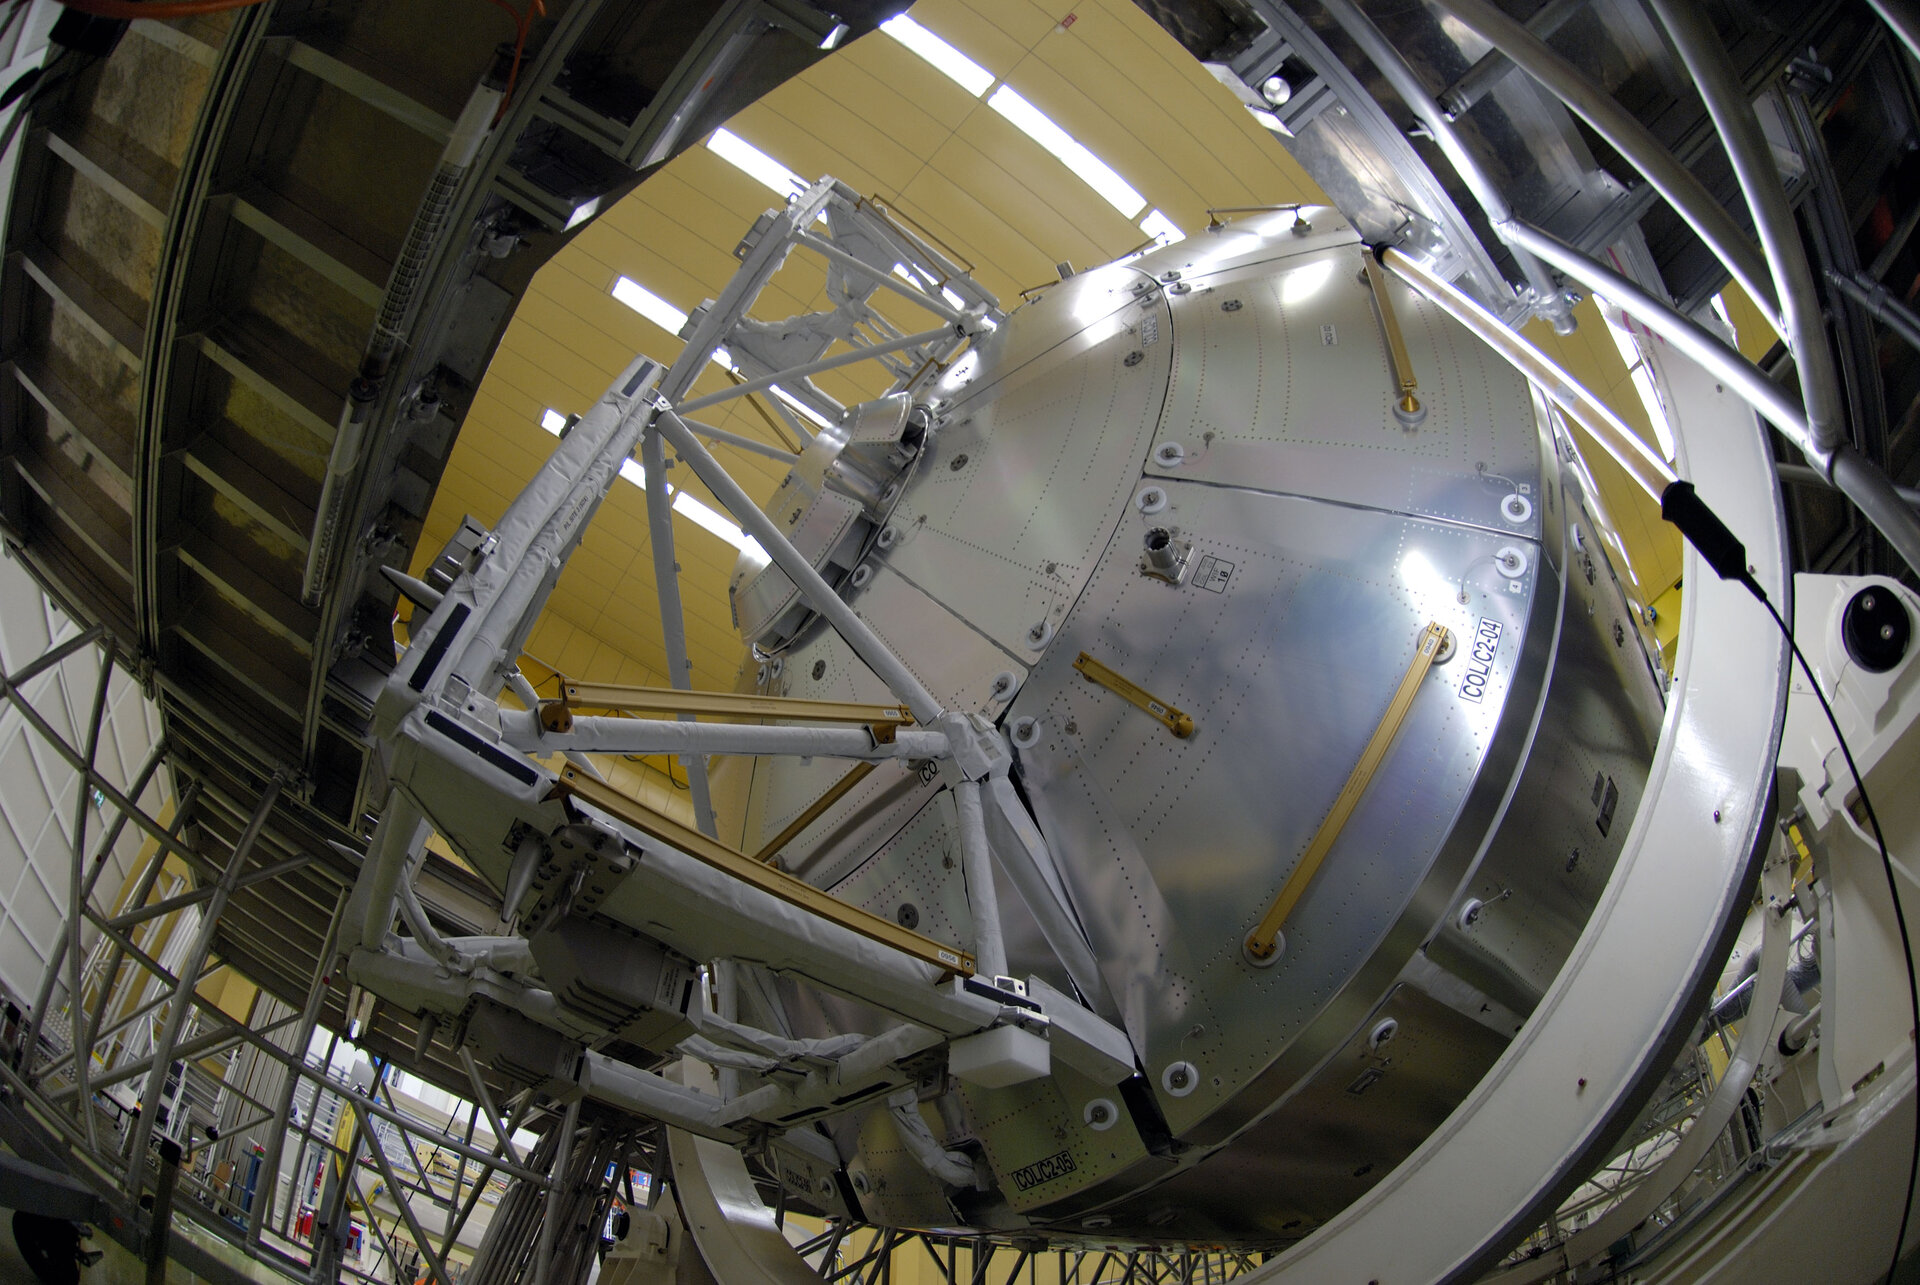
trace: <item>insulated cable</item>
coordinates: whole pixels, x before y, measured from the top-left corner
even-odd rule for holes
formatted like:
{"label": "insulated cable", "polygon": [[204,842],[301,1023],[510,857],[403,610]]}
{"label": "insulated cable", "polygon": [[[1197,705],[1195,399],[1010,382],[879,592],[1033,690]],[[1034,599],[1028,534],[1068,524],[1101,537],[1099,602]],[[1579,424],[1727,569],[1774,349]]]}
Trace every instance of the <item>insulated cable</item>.
{"label": "insulated cable", "polygon": [[[1843,754],[1880,857],[1898,930],[1907,980],[1911,1022],[1909,1045],[1920,1031],[1920,981],[1916,980],[1910,937],[1893,862],[1863,778],[1821,684],[1798,645],[1794,633],[1747,568],[1744,546],[1695,492],[1692,483],[1682,480],[1668,484],[1661,498],[1662,517],[1676,527],[1721,578],[1738,581],[1765,607],[1804,673]],[[1900,1222],[1885,1282],[1892,1285],[1906,1238],[1916,1187],[1920,1182],[1920,1103],[1917,1099],[1914,1137]],[[1915,1094],[1920,1099],[1920,1057],[1917,1053]]]}

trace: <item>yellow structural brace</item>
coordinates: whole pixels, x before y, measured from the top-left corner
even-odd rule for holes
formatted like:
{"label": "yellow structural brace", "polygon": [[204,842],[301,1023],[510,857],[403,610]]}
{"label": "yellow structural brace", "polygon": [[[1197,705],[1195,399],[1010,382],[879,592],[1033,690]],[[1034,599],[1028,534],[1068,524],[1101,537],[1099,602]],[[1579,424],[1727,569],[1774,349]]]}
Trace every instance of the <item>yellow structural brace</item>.
{"label": "yellow structural brace", "polygon": [[1420,684],[1449,639],[1449,631],[1437,623],[1429,623],[1417,638],[1415,655],[1375,730],[1328,813],[1287,880],[1245,942],[1246,952],[1254,961],[1264,963],[1276,956],[1276,943],[1280,930],[1339,836],[1391,746],[1417,694]]}

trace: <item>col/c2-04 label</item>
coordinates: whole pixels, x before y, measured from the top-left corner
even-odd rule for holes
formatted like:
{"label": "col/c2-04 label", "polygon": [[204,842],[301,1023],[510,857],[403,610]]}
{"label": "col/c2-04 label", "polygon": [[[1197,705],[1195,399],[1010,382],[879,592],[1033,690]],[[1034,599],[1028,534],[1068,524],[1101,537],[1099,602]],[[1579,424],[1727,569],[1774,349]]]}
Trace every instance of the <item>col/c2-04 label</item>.
{"label": "col/c2-04 label", "polygon": [[1497,621],[1481,617],[1474,635],[1465,645],[1464,669],[1457,692],[1461,699],[1473,703],[1482,703],[1504,627]]}

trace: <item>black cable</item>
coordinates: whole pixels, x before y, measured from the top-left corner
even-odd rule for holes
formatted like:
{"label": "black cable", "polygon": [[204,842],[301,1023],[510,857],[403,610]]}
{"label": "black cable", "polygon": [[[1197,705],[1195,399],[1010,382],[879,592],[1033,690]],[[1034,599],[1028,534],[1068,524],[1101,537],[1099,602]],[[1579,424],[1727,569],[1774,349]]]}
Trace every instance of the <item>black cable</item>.
{"label": "black cable", "polygon": [[[1748,586],[1778,626],[1806,677],[1839,744],[1877,845],[1900,937],[1909,991],[1911,1032],[1920,1032],[1920,980],[1916,979],[1909,932],[1893,864],[1878,819],[1849,746],[1819,682],[1798,645],[1793,632],[1764,593],[1749,581]],[[1902,1207],[1900,1224],[1885,1281],[1890,1285],[1894,1280],[1908,1228],[1916,1187],[1920,1182],[1920,1082],[1916,1083],[1915,1131],[1906,1192]]]}
{"label": "black cable", "polygon": [[[1910,937],[1893,862],[1861,774],[1821,685],[1798,645],[1794,633],[1747,568],[1744,547],[1695,492],[1691,482],[1675,481],[1662,493],[1662,516],[1682,533],[1722,579],[1737,580],[1765,607],[1807,678],[1843,754],[1878,849],[1900,937],[1908,984],[1911,1020],[1909,1043],[1920,1034],[1920,980],[1916,979]],[[1896,1274],[1909,1223],[1916,1187],[1920,1185],[1920,1063],[1917,1059],[1915,1134],[1899,1228],[1885,1281],[1891,1285]]]}

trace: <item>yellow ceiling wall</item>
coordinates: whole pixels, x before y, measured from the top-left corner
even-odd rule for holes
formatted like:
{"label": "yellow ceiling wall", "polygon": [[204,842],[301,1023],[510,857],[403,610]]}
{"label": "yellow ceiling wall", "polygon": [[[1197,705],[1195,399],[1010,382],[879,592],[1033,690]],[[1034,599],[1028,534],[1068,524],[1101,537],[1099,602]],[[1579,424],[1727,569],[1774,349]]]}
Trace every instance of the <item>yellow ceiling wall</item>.
{"label": "yellow ceiling wall", "polygon": [[[808,180],[829,173],[879,200],[962,262],[1011,310],[1023,289],[1051,282],[1062,260],[1084,269],[1139,248],[1146,235],[1029,138],[888,35],[876,32],[849,45],[740,113],[727,127]],[[546,409],[575,414],[587,408],[636,352],[671,361],[681,341],[609,296],[623,273],[684,312],[718,294],[737,266],[732,248],[775,194],[703,146],[694,146],[601,216],[539,272],[514,317],[475,400],[433,504],[414,562],[419,574],[469,513],[491,525],[555,444],[538,424]],[[1324,200],[1272,135],[1130,0],[1083,0],[1066,20],[1027,0],[922,0],[910,12],[1081,140],[1186,232],[1199,232],[1211,207]],[[668,682],[642,493],[618,481],[527,643],[526,673],[546,694],[556,675],[602,682],[664,685]],[[744,655],[725,601],[734,548],[681,518],[674,522],[694,686],[731,688]],[[1596,450],[1591,465],[1629,552],[1642,601],[1652,601],[1679,578],[1679,542],[1620,469]],[[1579,308],[1580,330],[1565,339],[1536,322],[1526,332],[1651,442],[1651,428],[1598,311],[1589,301]],[[824,306],[822,265],[802,250],[774,279],[754,312],[769,320]],[[793,445],[758,399],[733,399],[699,414],[703,422],[769,443]],[[779,462],[720,444],[713,451],[753,497],[765,501],[786,471]],[[685,813],[685,798],[656,767],[623,762],[614,769],[625,787],[665,810]],[[882,391],[877,370],[857,368],[818,377],[821,388],[848,404]],[[931,315],[883,295],[895,323],[918,330]],[[711,495],[680,466],[667,479],[712,504]],[[729,377],[709,365],[693,395],[724,389]],[[1761,343],[1750,324],[1741,324],[1743,346]]]}
{"label": "yellow ceiling wall", "polygon": [[[1134,250],[1147,238],[1137,227],[1004,118],[879,31],[852,43],[739,114],[727,127],[805,178],[831,174],[881,201],[955,254],[1011,309],[1020,289],[1050,282],[1061,260],[1086,268]],[[491,525],[555,444],[538,425],[544,411],[582,412],[638,351],[671,361],[681,342],[609,296],[622,273],[684,311],[719,293],[737,265],[731,250],[775,193],[699,145],[682,154],[588,227],[538,274],[511,323],[475,400],[436,496],[414,562],[421,573],[468,513]],[[1207,207],[1321,199],[1317,189],[1268,132],[1130,0],[1085,0],[1069,22],[1026,0],[923,0],[911,14],[1016,89],[1123,175],[1149,202],[1191,233],[1205,226]],[[551,672],[594,681],[665,684],[667,677],[642,494],[617,482],[528,642],[527,677],[551,694]],[[725,590],[735,550],[679,518],[674,525],[695,686],[725,689],[733,684],[744,649],[731,624]],[[771,319],[823,306],[820,262],[799,251],[763,295],[755,315]],[[714,452],[755,499],[768,498],[786,470],[779,462],[721,445]],[[778,444],[765,409],[738,398],[699,415],[713,426]],[[847,403],[884,391],[869,370],[820,376],[820,387]],[[711,503],[711,496],[680,466],[667,479]],[[726,387],[726,376],[709,366],[694,395]],[[896,323],[920,328],[913,306],[888,304]]]}

